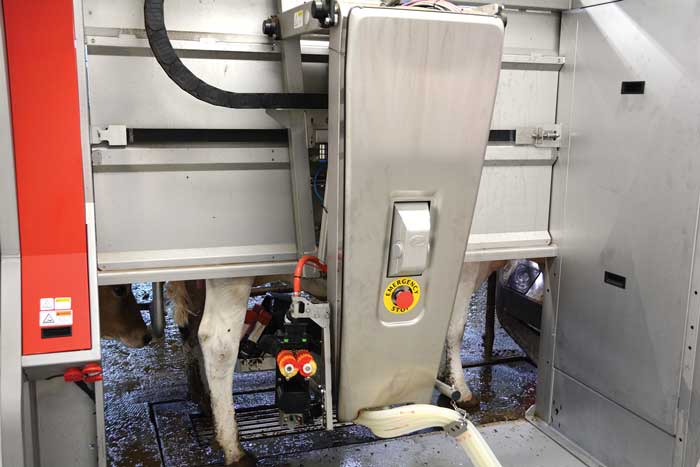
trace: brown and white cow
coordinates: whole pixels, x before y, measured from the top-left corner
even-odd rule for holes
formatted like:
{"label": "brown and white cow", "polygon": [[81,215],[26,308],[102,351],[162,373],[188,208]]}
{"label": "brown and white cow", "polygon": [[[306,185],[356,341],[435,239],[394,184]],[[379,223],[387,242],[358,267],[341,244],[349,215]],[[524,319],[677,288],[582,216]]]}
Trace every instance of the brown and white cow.
{"label": "brown and white cow", "polygon": [[139,348],[149,344],[153,338],[143,319],[140,309],[129,284],[105,286],[99,287],[100,334],[102,338],[115,339],[130,347]]}

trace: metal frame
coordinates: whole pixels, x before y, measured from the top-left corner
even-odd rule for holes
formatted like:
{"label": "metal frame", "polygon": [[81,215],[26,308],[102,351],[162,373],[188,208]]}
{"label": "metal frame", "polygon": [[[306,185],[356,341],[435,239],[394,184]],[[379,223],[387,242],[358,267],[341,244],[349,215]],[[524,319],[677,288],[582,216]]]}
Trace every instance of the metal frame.
{"label": "metal frame", "polygon": [[[24,466],[23,413],[23,382],[21,352],[21,266],[15,178],[13,142],[6,57],[4,23],[0,20],[0,341],[3,345],[0,349],[0,425],[0,463],[9,466]],[[4,17],[0,2],[0,19]]]}
{"label": "metal frame", "polygon": [[[572,0],[542,0],[538,1],[528,0],[506,0],[503,3],[506,8],[521,9],[559,11],[564,10],[568,10],[572,8]],[[486,5],[494,2],[488,0],[454,0],[451,2],[460,5]],[[581,0],[573,0],[576,2]]]}
{"label": "metal frame", "polygon": [[[584,33],[588,34],[578,22],[562,22],[561,49],[572,51],[571,55],[567,55],[567,66],[563,68],[560,77],[558,100],[558,120],[563,126],[562,146],[558,160],[554,167],[550,229],[554,242],[560,243],[565,256],[547,261],[545,281],[546,292],[542,321],[540,364],[538,379],[537,403],[531,421],[573,451],[581,449],[557,431],[556,416],[553,408],[556,385],[574,384],[560,382],[568,377],[553,367],[557,351],[556,345],[559,316],[562,264],[573,264],[576,258],[567,258],[567,252],[571,251],[568,242],[575,242],[575,238],[568,240],[564,235],[570,213],[566,213],[566,200],[573,195],[567,191],[570,177],[569,172],[577,166],[569,166],[570,149],[574,138],[570,126],[573,120],[573,98],[575,85],[581,86],[576,80],[578,46]],[[669,308],[674,308],[674,314],[668,313],[660,320],[680,320],[679,316],[684,315],[682,333],[675,342],[666,345],[677,345],[680,341],[680,373],[678,377],[678,398],[674,421],[671,428],[661,428],[658,422],[649,423],[649,427],[654,427],[668,435],[665,450],[674,467],[694,467],[700,452],[700,443],[698,439],[700,414],[697,396],[700,392],[700,379],[696,376],[700,366],[696,351],[699,342],[697,330],[700,325],[700,299],[698,293],[700,289],[700,251],[697,246],[700,241],[700,204],[692,217],[687,217],[695,227],[687,235],[689,243],[678,246],[691,255],[692,261],[687,277],[681,276],[680,284],[688,287],[683,310],[678,310],[678,303],[669,304]],[[658,22],[652,21],[639,28],[644,37],[648,37],[653,46],[647,49],[635,41],[637,56],[631,55],[623,59],[627,73],[641,73],[645,76],[654,73],[646,66],[637,66],[636,62],[644,55],[643,61],[650,63],[656,47],[667,54],[663,47],[672,47],[673,41],[654,42],[654,34],[664,34]],[[633,4],[629,4],[629,12],[626,3],[619,6],[603,6],[592,8],[590,13],[581,14],[599,15],[594,26],[604,32],[607,22],[600,20],[607,13],[596,13],[601,8],[614,9],[607,14],[613,14],[617,10],[637,28],[634,13],[640,14]],[[588,392],[605,401],[611,407],[629,412],[628,419],[639,418],[650,421],[630,408],[621,409],[620,401],[609,399],[589,388]],[[675,85],[675,81],[655,79],[656,93]],[[688,196],[696,195],[697,177],[688,176]],[[608,2],[590,1],[574,1],[574,7],[590,7]],[[674,72],[668,61],[658,64],[659,73]],[[583,460],[589,465],[603,465],[586,453]],[[645,439],[641,428],[628,435],[640,439]],[[618,54],[624,55],[620,44],[609,38]],[[585,403],[574,407],[568,407],[581,413],[587,410]],[[689,102],[697,99],[697,93],[689,93],[684,98]],[[593,48],[586,48],[587,60],[591,60]],[[673,176],[671,170],[679,170],[676,164],[666,175],[671,180]],[[676,154],[674,159],[689,158],[688,154]],[[656,450],[651,443],[645,443],[651,452]],[[652,89],[650,99],[659,99]],[[678,102],[678,96],[673,96],[668,102]],[[678,241],[680,233],[667,241]],[[675,151],[672,142],[665,150]],[[668,248],[668,242],[663,242],[661,248]],[[610,77],[603,76],[605,83],[609,83]],[[615,24],[624,31],[625,24]],[[683,115],[683,108],[678,108],[679,115]],[[655,287],[663,287],[662,283],[655,283]],[[631,35],[637,34],[637,30],[631,30]],[[639,109],[650,111],[642,105]],[[598,161],[587,161],[590,165]],[[562,280],[573,281],[570,277]],[[583,156],[579,152],[578,161]],[[606,135],[594,135],[602,138]],[[634,149],[624,148],[628,152]],[[611,242],[611,249],[616,245]]]}
{"label": "metal frame", "polygon": [[[316,242],[315,238],[311,190],[309,185],[310,173],[306,140],[306,120],[304,111],[294,110],[290,111],[271,111],[267,113],[288,128],[290,166],[292,174],[292,195],[298,255],[312,254],[316,252]],[[284,89],[286,93],[304,93],[304,87],[300,41],[298,37],[285,40],[279,42],[283,75]],[[279,13],[283,12],[283,0],[275,0]]]}
{"label": "metal frame", "polygon": [[[324,413],[326,430],[333,430],[333,376],[331,358],[331,351],[330,308],[328,303],[314,303],[303,297],[293,297],[293,301],[291,311],[291,318],[309,318],[322,328],[323,334],[324,384],[323,390],[324,400]],[[304,304],[304,312],[300,311],[299,303]]]}
{"label": "metal frame", "polygon": [[169,268],[154,268],[111,271],[98,271],[98,285],[113,285],[138,282],[156,282],[190,280],[244,277],[260,275],[271,275],[292,274],[296,265],[296,261],[276,261],[272,262],[245,263],[205,266],[200,266]]}

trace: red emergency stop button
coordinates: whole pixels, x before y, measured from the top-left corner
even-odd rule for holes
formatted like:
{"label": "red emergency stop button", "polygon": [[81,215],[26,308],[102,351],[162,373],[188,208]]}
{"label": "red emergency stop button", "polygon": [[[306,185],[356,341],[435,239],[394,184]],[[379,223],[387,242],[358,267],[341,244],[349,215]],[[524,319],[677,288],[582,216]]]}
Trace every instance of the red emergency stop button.
{"label": "red emergency stop button", "polygon": [[414,300],[413,293],[409,290],[403,290],[398,293],[395,298],[395,304],[400,308],[408,308],[412,305]]}

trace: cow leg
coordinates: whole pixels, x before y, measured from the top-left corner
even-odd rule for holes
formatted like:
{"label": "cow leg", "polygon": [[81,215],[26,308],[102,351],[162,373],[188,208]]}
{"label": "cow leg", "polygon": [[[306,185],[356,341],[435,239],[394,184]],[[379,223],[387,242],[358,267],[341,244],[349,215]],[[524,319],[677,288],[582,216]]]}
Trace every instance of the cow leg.
{"label": "cow leg", "polygon": [[461,397],[457,404],[461,408],[472,408],[478,406],[479,401],[472,393],[465,380],[461,357],[461,347],[465,330],[466,319],[470,300],[474,292],[491,273],[504,265],[506,261],[492,261],[494,262],[470,263],[464,263],[462,269],[452,314],[447,334],[441,379],[446,383],[453,386],[461,393]]}
{"label": "cow leg", "polygon": [[233,373],[237,358],[242,329],[253,277],[243,278],[206,280],[206,296],[203,315],[198,334],[204,360],[205,371],[209,388],[217,440],[224,452],[226,465],[254,465],[255,461],[244,452],[239,442],[234,410],[232,392]]}

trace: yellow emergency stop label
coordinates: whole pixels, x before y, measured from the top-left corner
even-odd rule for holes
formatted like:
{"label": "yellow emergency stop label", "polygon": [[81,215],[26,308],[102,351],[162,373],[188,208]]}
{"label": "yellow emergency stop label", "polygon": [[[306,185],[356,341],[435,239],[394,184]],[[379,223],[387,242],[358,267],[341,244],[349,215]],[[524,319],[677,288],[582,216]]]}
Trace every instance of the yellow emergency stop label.
{"label": "yellow emergency stop label", "polygon": [[[390,312],[396,314],[405,314],[414,308],[420,300],[421,289],[419,283],[413,279],[406,277],[396,279],[388,284],[384,293],[383,300],[385,308]],[[406,307],[401,307],[396,303],[402,301],[397,298],[403,292],[408,292],[412,295],[412,299],[410,305]]]}

